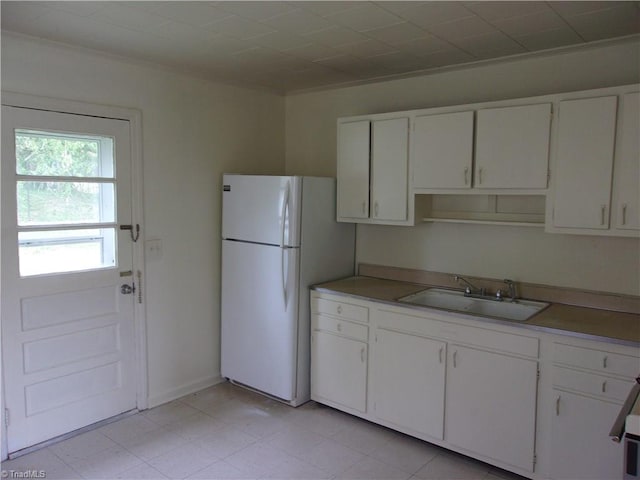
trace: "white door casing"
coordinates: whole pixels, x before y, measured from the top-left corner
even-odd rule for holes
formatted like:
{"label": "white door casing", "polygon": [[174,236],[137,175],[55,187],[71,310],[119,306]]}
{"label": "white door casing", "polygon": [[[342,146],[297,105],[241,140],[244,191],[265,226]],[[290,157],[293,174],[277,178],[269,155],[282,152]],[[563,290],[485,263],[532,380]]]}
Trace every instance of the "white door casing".
{"label": "white door casing", "polygon": [[[2,456],[132,409],[146,407],[146,372],[143,316],[135,319],[143,310],[140,281],[142,272],[140,244],[133,244],[129,231],[119,230],[118,225],[132,224],[132,210],[141,208],[141,197],[132,198],[132,166],[140,151],[132,147],[130,136],[133,131],[136,148],[139,119],[137,112],[98,106],[19,95],[4,94],[2,103],[61,111],[66,106],[70,112],[95,114],[99,111],[105,116],[118,110],[118,119],[3,106],[2,147],[2,325],[4,393],[3,402],[9,413],[9,424],[3,432],[4,446]],[[18,252],[18,232],[33,229],[48,229],[16,224],[16,184],[25,177],[16,175],[15,129],[30,131],[96,136],[114,139],[115,177],[99,185],[115,185],[116,218],[109,219],[116,238],[114,265],[109,265],[108,255],[104,255],[102,268],[38,275],[28,275],[20,272]],[[120,293],[120,285],[138,283],[136,295]],[[46,182],[46,177],[33,179]]]}

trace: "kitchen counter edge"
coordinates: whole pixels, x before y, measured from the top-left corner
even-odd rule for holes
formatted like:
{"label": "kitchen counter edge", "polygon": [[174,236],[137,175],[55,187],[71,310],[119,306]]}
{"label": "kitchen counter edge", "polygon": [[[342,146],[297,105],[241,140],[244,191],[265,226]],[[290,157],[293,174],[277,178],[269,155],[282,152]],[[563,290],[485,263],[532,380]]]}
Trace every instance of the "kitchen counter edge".
{"label": "kitchen counter edge", "polygon": [[471,315],[453,311],[411,304],[398,301],[399,298],[436,286],[425,285],[379,278],[359,276],[353,276],[342,279],[318,284],[311,287],[312,290],[322,293],[334,294],[366,300],[423,311],[432,311],[458,315],[488,324],[508,325],[525,329],[574,337],[583,339],[617,344],[640,348],[640,314],[624,313],[592,308],[553,303],[524,322],[507,320],[490,317]]}

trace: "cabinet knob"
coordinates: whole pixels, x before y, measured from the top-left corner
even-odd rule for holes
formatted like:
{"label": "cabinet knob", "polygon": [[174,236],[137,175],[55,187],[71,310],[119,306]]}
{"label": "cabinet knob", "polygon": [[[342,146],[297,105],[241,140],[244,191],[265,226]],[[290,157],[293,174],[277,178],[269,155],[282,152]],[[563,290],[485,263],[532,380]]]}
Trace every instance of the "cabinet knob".
{"label": "cabinet knob", "polygon": [[457,351],[454,351],[452,355],[453,365],[454,368],[458,367],[457,366]]}
{"label": "cabinet knob", "polygon": [[338,305],[340,306],[337,306],[337,313],[340,314],[342,313],[342,306]]}
{"label": "cabinet knob", "polygon": [[468,172],[469,168],[467,167],[465,167],[464,170],[464,184],[467,185],[468,185]]}
{"label": "cabinet knob", "polygon": [[439,363],[442,364],[443,362],[443,347],[440,347],[439,352]]}
{"label": "cabinet knob", "polygon": [[606,205],[604,204],[602,205],[601,206],[601,225],[605,225],[605,217]]}
{"label": "cabinet knob", "polygon": [[482,184],[482,178],[483,168],[481,167],[479,168],[478,169],[478,183],[479,185]]}
{"label": "cabinet knob", "polygon": [[627,204],[625,203],[623,204],[622,205],[622,222],[621,222],[623,226],[626,225],[626,218]]}
{"label": "cabinet knob", "polygon": [[560,405],[561,397],[559,394],[556,398],[555,407],[556,412],[556,416],[559,416],[560,412]]}
{"label": "cabinet knob", "polygon": [[360,352],[361,362],[365,363],[365,347],[362,347]]}
{"label": "cabinet knob", "polygon": [[606,383],[608,382],[604,381],[603,380],[602,387],[602,393],[606,393]]}
{"label": "cabinet knob", "polygon": [[608,362],[608,358],[609,357],[605,356],[603,358],[603,368],[606,369],[607,367]]}

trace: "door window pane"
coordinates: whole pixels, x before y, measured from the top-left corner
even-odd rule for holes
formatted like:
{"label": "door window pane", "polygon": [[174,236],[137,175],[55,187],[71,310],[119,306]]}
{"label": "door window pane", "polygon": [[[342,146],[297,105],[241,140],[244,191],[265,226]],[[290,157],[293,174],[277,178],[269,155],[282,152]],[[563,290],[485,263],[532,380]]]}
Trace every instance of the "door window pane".
{"label": "door window pane", "polygon": [[112,267],[116,265],[115,232],[114,228],[42,231],[19,232],[18,236],[19,246],[19,267],[21,276],[25,276],[78,271]]}
{"label": "door window pane", "polygon": [[112,267],[116,265],[116,195],[113,139],[108,137],[28,130],[15,130],[16,161],[16,188],[19,264],[20,276],[25,276],[80,271]]}
{"label": "door window pane", "polygon": [[16,171],[19,175],[40,176],[76,177],[114,177],[113,146],[113,139],[105,137],[95,137],[22,130],[17,130],[15,135],[16,149]]}
{"label": "door window pane", "polygon": [[17,181],[18,225],[22,226],[114,222],[114,185],[109,183],[67,182]]}

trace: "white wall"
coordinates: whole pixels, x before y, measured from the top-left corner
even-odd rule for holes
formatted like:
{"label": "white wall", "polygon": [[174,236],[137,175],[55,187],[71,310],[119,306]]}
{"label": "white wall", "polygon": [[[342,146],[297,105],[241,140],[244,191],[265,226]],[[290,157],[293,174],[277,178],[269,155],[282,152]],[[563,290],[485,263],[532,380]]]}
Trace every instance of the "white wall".
{"label": "white wall", "polygon": [[[299,174],[336,176],[336,121],[337,117],[506,99],[636,83],[640,81],[640,41],[636,40],[605,44],[592,48],[447,71],[411,78],[290,96],[286,98],[286,165],[288,174]],[[471,225],[440,224],[411,227],[358,226],[357,261],[362,262],[500,278],[513,278],[519,281],[640,295],[640,241],[631,239],[546,234],[539,230],[523,227],[495,227]]]}
{"label": "white wall", "polygon": [[150,404],[156,404],[215,380],[219,374],[219,331],[221,174],[226,171],[277,174],[284,173],[284,102],[282,97],[203,81],[163,70],[17,37],[2,36],[2,90],[140,109],[142,113],[144,180],[144,226],[146,238],[161,238],[163,251],[162,259],[146,262],[146,295]]}

